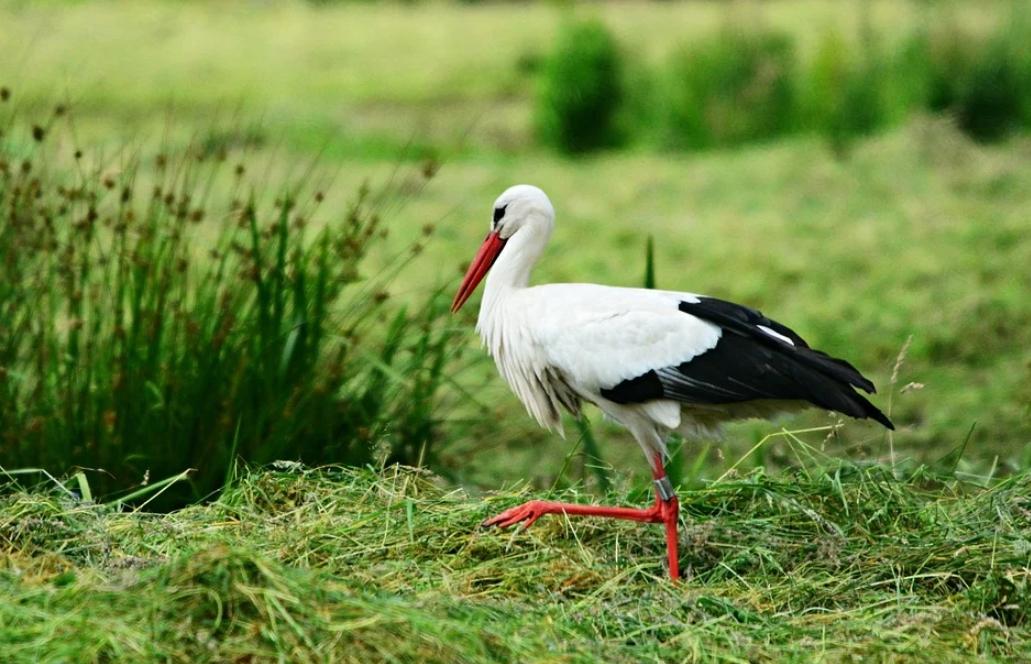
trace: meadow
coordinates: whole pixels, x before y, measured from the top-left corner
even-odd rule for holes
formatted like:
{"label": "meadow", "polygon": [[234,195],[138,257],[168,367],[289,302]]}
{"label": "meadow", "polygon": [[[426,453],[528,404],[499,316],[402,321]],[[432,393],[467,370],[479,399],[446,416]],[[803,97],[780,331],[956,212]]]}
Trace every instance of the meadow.
{"label": "meadow", "polygon": [[[786,0],[772,3],[604,3],[593,6],[491,3],[0,3],[0,106],[5,329],[0,330],[2,584],[15,601],[0,618],[0,646],[21,659],[227,658],[505,660],[758,660],[779,658],[1027,657],[1028,473],[1031,468],[1031,143],[1016,112],[1012,131],[988,137],[972,133],[961,110],[923,108],[904,95],[906,77],[891,78],[877,123],[787,121],[774,130],[714,133],[684,116],[655,114],[672,74],[688,76],[695,58],[730,58],[711,46],[730,25],[748,25],[790,39],[801,70],[825,61],[829,43],[851,53],[901,54],[914,36],[960,25],[981,38],[1015,24],[1012,3],[827,3]],[[642,285],[650,236],[657,286],[718,296],[756,306],[831,353],[847,357],[878,384],[877,402],[898,424],[894,435],[814,411],[777,422],[734,424],[721,441],[685,441],[675,463],[686,496],[689,581],[681,589],[660,583],[659,532],[621,525],[553,520],[521,535],[479,533],[475,524],[529,493],[634,503],[647,501],[645,466],[630,437],[589,410],[589,429],[567,421],[565,441],[537,430],[476,347],[473,307],[452,319],[445,303],[490,220],[490,203],[507,185],[525,180],[545,188],[558,208],[557,232],[535,279]],[[611,142],[587,153],[563,154],[540,135],[540,98],[556,45],[578,20],[602,24],[619,50],[624,96]],[[669,126],[694,127],[684,141],[669,140]]]}

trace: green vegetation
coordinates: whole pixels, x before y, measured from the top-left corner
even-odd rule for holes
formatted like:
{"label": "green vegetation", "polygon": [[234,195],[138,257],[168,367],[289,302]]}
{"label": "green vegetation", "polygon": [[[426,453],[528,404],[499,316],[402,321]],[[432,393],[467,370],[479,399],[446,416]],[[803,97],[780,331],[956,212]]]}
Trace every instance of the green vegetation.
{"label": "green vegetation", "polygon": [[727,28],[703,40],[691,43],[673,59],[670,76],[664,90],[670,98],[659,106],[668,110],[668,140],[664,144],[671,147],[698,148],[737,144],[772,137],[792,128],[796,104],[793,45],[785,35],[770,33],[750,34]]}
{"label": "green vegetation", "polygon": [[[1023,473],[987,490],[917,472],[901,481],[880,470],[843,465],[771,477],[759,472],[725,479],[683,496],[686,525],[682,585],[664,580],[661,533],[654,526],[548,517],[521,534],[477,530],[477,522],[530,496],[526,490],[501,492],[479,501],[423,472],[394,468],[380,472],[333,469],[246,473],[215,502],[159,516],[69,501],[61,492],[10,492],[0,502],[0,645],[6,662],[183,660],[392,661],[767,661],[856,658],[967,661],[974,656],[1020,660],[1031,656],[1031,499],[1031,477]],[[619,492],[608,500],[643,502],[647,494]],[[556,493],[561,499],[584,500],[588,497],[569,491]]]}
{"label": "green vegetation", "polygon": [[[8,138],[0,143],[0,257],[5,269],[0,289],[0,426],[5,467],[44,467],[60,472],[74,465],[105,470],[92,480],[104,496],[193,468],[192,493],[175,492],[176,504],[218,491],[236,455],[259,463],[287,457],[362,465],[373,461],[381,444],[387,457],[412,464],[432,460],[440,400],[441,373],[450,357],[452,332],[441,324],[447,306],[437,297],[413,311],[386,301],[391,269],[372,278],[361,274],[366,253],[380,237],[383,196],[361,189],[338,221],[323,224],[317,217],[325,192],[311,189],[317,176],[309,171],[282,185],[252,180],[246,156],[206,141],[179,151],[157,153],[153,172],[141,173],[134,153],[121,163],[100,161],[67,140],[68,109],[60,105],[45,124],[5,123]],[[201,225],[209,215],[222,227],[214,236]],[[418,250],[432,230],[428,225],[412,248]]]}
{"label": "green vegetation", "polygon": [[[449,290],[487,224],[489,201],[513,181],[544,185],[559,209],[558,230],[537,279],[640,284],[645,235],[656,236],[655,271],[660,287],[704,292],[749,303],[792,325],[817,346],[848,358],[874,378],[900,429],[892,439],[862,424],[847,424],[827,445],[842,457],[901,463],[909,457],[933,464],[967,440],[959,471],[981,475],[1019,470],[1031,464],[1031,380],[1027,265],[1031,260],[1025,211],[1031,206],[1031,164],[1022,137],[991,146],[972,143],[948,120],[918,116],[891,131],[855,142],[844,160],[817,140],[801,136],[728,150],[675,156],[636,149],[571,161],[531,147],[536,67],[567,17],[544,6],[346,5],[316,9],[292,4],[261,11],[238,4],[100,3],[61,5],[0,5],[5,51],[24,56],[0,60],[0,77],[12,91],[6,109],[22,123],[4,137],[9,150],[32,149],[31,124],[48,124],[56,98],[69,97],[76,141],[118,173],[123,159],[138,154],[140,193],[157,178],[153,137],[163,136],[169,156],[202,144],[245,152],[264,201],[270,215],[280,188],[292,187],[315,153],[334,181],[308,231],[344,220],[363,181],[396,193],[376,199],[382,228],[391,230],[363,260],[365,276],[376,274],[408,251],[429,222],[439,229],[423,253],[393,280],[388,305],[418,310],[441,288]],[[741,14],[714,3],[603,4],[592,10],[625,51],[628,61],[662,69],[685,43],[700,43],[735,17],[791,39],[802,63],[856,50],[865,38],[887,50],[906,43],[935,17],[979,35],[997,34],[1012,5],[863,3],[862,20],[843,3],[823,6],[787,1],[756,6]],[[505,477],[527,477],[549,487],[572,446],[536,430],[484,358],[446,369],[448,406],[432,419],[434,468],[456,482],[495,487],[502,458]],[[711,478],[770,429],[767,423],[734,426],[719,445],[692,442],[685,452],[689,481]],[[596,417],[598,456],[621,472],[644,468],[635,445]],[[220,213],[231,209],[232,173],[211,185],[218,202],[191,231],[200,254],[223,234]],[[428,151],[439,154],[444,168],[425,189],[419,172]],[[72,456],[50,457],[54,472],[98,463]],[[474,348],[471,312],[450,330]],[[569,466],[594,486],[591,465],[575,452]],[[825,413],[808,413],[792,420],[792,427],[828,424]],[[831,86],[849,60],[823,65]],[[920,91],[896,71],[892,89]],[[770,455],[754,461],[775,468],[793,461]],[[239,117],[239,103],[247,103],[260,123]],[[149,476],[156,480],[191,466],[190,462]],[[124,480],[136,481],[148,466],[140,462]],[[911,336],[903,363],[893,372],[900,351]],[[4,456],[4,467],[30,465]],[[46,142],[67,156],[71,146]]]}
{"label": "green vegetation", "polygon": [[616,139],[615,121],[617,112],[623,102],[620,57],[613,39],[604,26],[598,23],[570,24],[559,36],[555,51],[544,65],[538,98],[538,119],[540,136],[544,142],[570,153],[582,152],[611,145]]}
{"label": "green vegetation", "polygon": [[[985,139],[997,139],[1018,128],[1026,128],[1031,117],[1031,48],[1028,44],[1028,16],[1018,15],[1011,26],[983,43],[974,47],[955,34],[950,35],[952,42],[943,49],[949,54],[946,63],[936,63],[935,82],[935,104],[955,113],[960,126],[974,137]],[[961,56],[965,53],[969,54],[966,59]]]}
{"label": "green vegetation", "polygon": [[[1031,431],[1031,173],[1028,30],[1014,2],[612,2],[557,8],[549,3],[101,2],[0,3],[0,266],[0,660],[11,661],[267,660],[595,661],[1028,658]],[[558,209],[557,232],[534,280],[640,284],[712,294],[759,307],[832,354],[849,358],[881,388],[873,400],[899,424],[895,434],[813,410],[778,423],[735,424],[721,441],[678,441],[672,475],[684,489],[683,586],[664,582],[662,533],[645,525],[550,518],[518,534],[478,531],[481,519],[531,496],[643,505],[651,500],[642,456],[627,434],[591,412],[591,424],[567,422],[568,441],[538,430],[477,347],[474,300],[461,316],[446,315],[446,300],[490,221],[490,201],[515,181],[544,186]],[[593,74],[590,98],[563,97],[569,79],[587,80],[554,55],[562,49]],[[288,461],[240,471],[279,459],[349,466],[315,471]],[[542,113],[552,113],[565,138],[542,134]],[[480,498],[478,492],[525,480],[525,486]]]}
{"label": "green vegetation", "polygon": [[[915,25],[911,34],[888,43],[874,33],[868,19],[860,24],[857,39],[847,40],[835,29],[819,29],[816,52],[802,59],[792,35],[729,17],[723,28],[685,43],[661,69],[631,85],[639,99],[626,104],[627,124],[639,142],[657,141],[663,148],[702,149],[768,139],[791,132],[814,132],[826,137],[839,149],[854,139],[899,123],[921,109],[952,114],[962,130],[978,140],[996,140],[1031,125],[1031,18],[1015,4],[1007,21],[982,35],[946,16],[932,29]],[[573,129],[596,136],[623,98],[616,88],[619,52],[598,24],[587,24],[561,38],[545,72],[544,102],[538,107],[546,142],[571,153],[606,144],[601,140],[573,139]]]}
{"label": "green vegetation", "polygon": [[[156,179],[157,136],[165,137],[161,152],[183,155],[200,143],[247,157],[247,174],[260,184],[265,210],[304,173],[317,150],[327,196],[306,231],[313,239],[322,223],[345,220],[363,181],[393,193],[376,198],[381,228],[391,230],[363,260],[365,277],[397,264],[429,222],[439,229],[418,258],[392,280],[387,308],[408,306],[411,318],[442,288],[448,291],[486,226],[489,202],[511,182],[530,181],[544,185],[559,209],[558,231],[536,278],[640,284],[646,234],[656,236],[655,267],[659,287],[710,293],[752,304],[795,327],[815,345],[848,358],[874,378],[901,429],[891,439],[861,424],[847,424],[827,445],[846,458],[935,463],[970,437],[958,469],[973,474],[1011,473],[1031,463],[1028,275],[1015,267],[1031,263],[1024,211],[1031,205],[1031,164],[1021,138],[990,146],[971,143],[949,121],[918,116],[890,132],[855,142],[844,160],[812,138],[796,137],[757,146],[682,156],[642,151],[611,152],[574,162],[531,147],[537,67],[567,16],[542,6],[371,6],[357,3],[315,10],[299,4],[254,12],[235,5],[98,3],[48,7],[0,5],[6,50],[25,57],[0,60],[0,75],[12,92],[5,109],[22,124],[4,137],[9,150],[32,150],[31,125],[49,123],[55,99],[67,95],[75,117],[73,137],[117,173],[136,155],[140,197]],[[731,16],[792,40],[800,63],[855,53],[863,39],[895,54],[936,17],[980,35],[996,34],[1012,4],[986,6],[864,3],[861,22],[855,12],[787,1],[753,7],[742,15],[712,3],[603,4],[592,13],[610,29],[629,61],[662,71],[680,49],[726,27]],[[496,487],[502,457],[506,478],[525,477],[549,487],[572,446],[536,430],[480,353],[444,371],[446,408],[436,408],[429,456],[436,470],[457,482]],[[720,444],[690,442],[684,455],[689,482],[714,477],[769,429],[769,424],[733,426]],[[212,183],[213,206],[203,221],[188,228],[200,255],[224,233],[219,214],[230,209],[233,175],[227,173]],[[597,456],[621,472],[644,469],[635,445],[596,416]],[[823,64],[830,91],[796,89],[796,95],[837,99],[838,71],[853,59]],[[894,72],[892,88],[923,98],[919,86],[906,86],[904,72],[926,81],[916,66]],[[420,174],[427,152],[439,154],[444,168],[426,187]],[[578,451],[569,460],[574,477],[603,481]],[[101,465],[83,458],[52,456],[52,471]],[[449,331],[475,348],[471,313]],[[826,414],[811,413],[792,419],[792,427],[827,424]],[[194,466],[191,461],[149,474],[155,480]],[[136,482],[149,467],[141,462],[120,480]],[[792,461],[770,455],[754,461],[772,468]],[[238,103],[248,103],[261,122],[241,118]],[[909,336],[913,339],[891,384],[895,361]],[[70,145],[47,140],[44,147],[71,153]],[[4,467],[31,465],[5,455]],[[304,34],[304,40],[284,42],[285,34]]]}

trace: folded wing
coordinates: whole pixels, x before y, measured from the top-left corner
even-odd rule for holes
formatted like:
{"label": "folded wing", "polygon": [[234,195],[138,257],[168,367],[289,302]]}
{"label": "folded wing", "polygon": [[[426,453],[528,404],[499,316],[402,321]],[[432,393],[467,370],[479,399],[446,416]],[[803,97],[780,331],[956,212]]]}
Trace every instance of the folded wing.
{"label": "folded wing", "polygon": [[718,327],[720,334],[716,344],[682,362],[657,365],[603,387],[600,395],[620,405],[663,399],[690,404],[721,404],[770,399],[807,401],[817,406],[858,418],[872,418],[890,429],[895,428],[886,416],[853,388],[874,392],[874,385],[849,363],[813,349],[794,331],[753,309],[715,298],[689,296],[679,302],[678,311],[682,315],[704,321]]}

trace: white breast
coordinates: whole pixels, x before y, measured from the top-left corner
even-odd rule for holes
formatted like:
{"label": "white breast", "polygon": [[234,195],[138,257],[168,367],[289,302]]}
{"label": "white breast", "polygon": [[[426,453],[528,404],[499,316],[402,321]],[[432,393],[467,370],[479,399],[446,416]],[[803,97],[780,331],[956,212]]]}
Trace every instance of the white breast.
{"label": "white breast", "polygon": [[481,309],[477,328],[487,352],[492,356],[500,373],[523,404],[530,415],[543,427],[562,435],[561,412],[562,407],[575,413],[579,413],[579,398],[570,388],[564,377],[553,367],[549,366],[536,338],[530,316],[521,308],[511,306],[511,301],[507,299],[495,302],[489,309]]}
{"label": "white breast", "polygon": [[[599,392],[658,367],[678,365],[715,346],[721,334],[719,327],[677,310],[678,302],[695,297],[690,294],[608,287],[589,284],[554,284],[511,291],[481,310],[478,331],[503,376],[531,414],[542,426],[561,431],[559,407],[568,407],[569,393],[596,403],[602,400]],[[679,419],[679,408],[674,407],[665,419]]]}

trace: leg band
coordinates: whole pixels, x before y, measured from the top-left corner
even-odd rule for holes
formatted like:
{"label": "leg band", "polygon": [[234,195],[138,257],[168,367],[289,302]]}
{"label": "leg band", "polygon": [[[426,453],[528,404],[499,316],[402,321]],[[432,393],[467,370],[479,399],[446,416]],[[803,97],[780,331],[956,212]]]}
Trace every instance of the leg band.
{"label": "leg band", "polygon": [[657,493],[663,502],[669,501],[675,497],[675,493],[671,483],[667,476],[664,476],[654,481]]}

